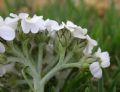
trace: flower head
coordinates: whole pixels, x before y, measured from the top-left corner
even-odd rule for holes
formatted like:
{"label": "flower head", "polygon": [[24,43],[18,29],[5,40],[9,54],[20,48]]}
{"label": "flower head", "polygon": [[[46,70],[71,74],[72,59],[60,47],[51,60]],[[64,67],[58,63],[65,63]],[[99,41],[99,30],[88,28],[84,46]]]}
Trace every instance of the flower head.
{"label": "flower head", "polygon": [[[97,42],[94,40],[88,35],[87,34],[87,29],[81,27],[76,25],[70,21],[67,21],[66,25],[63,21],[61,24],[53,20],[48,19],[44,21],[43,17],[34,15],[33,17],[29,17],[29,14],[25,13],[21,13],[18,15],[11,13],[10,16],[12,17],[8,17],[4,19],[1,16],[0,19],[0,37],[5,40],[8,41],[10,41],[14,39],[15,37],[15,30],[17,29],[18,19],[21,23],[21,26],[23,33],[27,34],[28,33],[38,33],[39,31],[42,32],[47,30],[50,36],[54,37],[56,32],[65,28],[68,30],[63,30],[67,32],[69,31],[73,36],[73,37],[78,38],[76,43],[76,40],[75,43],[71,44],[75,39],[74,40],[66,41],[70,39],[68,37],[64,37],[66,39],[58,39],[59,37],[63,38],[64,35],[65,36],[69,36],[64,32],[66,34],[61,36],[58,36],[57,40],[53,41],[49,36],[50,39],[45,40],[45,45],[51,42],[48,41],[52,41],[52,44],[50,44],[45,48],[44,49],[46,49],[45,52],[46,55],[44,60],[46,61],[50,61],[47,59],[51,59],[50,60],[54,58],[53,55],[58,53],[54,53],[54,51],[56,52],[59,47],[61,51],[60,52],[64,53],[66,57],[68,53],[66,53],[62,50],[65,50],[64,45],[62,48],[62,45],[58,46],[59,45],[58,42],[63,42],[61,41],[68,43],[67,46],[68,47],[67,52],[73,48],[75,50],[79,53],[80,57],[82,57],[81,50],[82,49],[78,50],[80,47],[84,47],[83,46],[87,41],[87,44],[84,49],[83,51],[84,55],[88,56],[91,54],[94,47],[95,46],[97,46]],[[102,76],[102,68],[105,68],[110,66],[110,58],[108,52],[101,52],[101,51],[100,47],[97,52],[93,55],[95,57],[94,61],[97,57],[97,61],[93,62],[89,67],[90,71],[95,78],[101,78]],[[12,64],[9,64],[5,65],[0,65],[0,77],[4,75],[7,72],[13,69],[13,65]],[[37,51],[38,47],[39,46],[34,46],[39,42],[35,39],[31,40],[36,44],[32,44],[30,41],[31,47],[29,45],[29,49],[31,50],[31,53],[35,47]],[[23,48],[24,45],[26,45],[26,49],[28,47],[29,43],[23,44],[21,40],[21,46],[17,46],[19,45],[15,42],[19,40],[20,43],[19,36],[17,40],[13,43],[18,45],[14,47],[18,47],[18,48],[22,46],[22,50],[21,49],[20,52],[21,55],[22,53],[21,51],[24,53]],[[5,47],[0,41],[0,53],[4,53],[5,51]],[[80,62],[75,62],[75,67],[78,67]],[[86,41],[79,45],[78,44],[82,42],[82,41]],[[69,50],[69,44],[72,45]],[[40,54],[44,52],[44,50],[42,52],[38,51]],[[70,55],[70,59],[72,59],[71,54]],[[19,54],[19,50],[17,50],[18,51],[18,55]],[[25,52],[25,54],[30,54]],[[60,60],[61,58],[61,53],[60,55]],[[19,55],[20,57],[24,57],[20,55]],[[8,50],[13,50],[14,49],[10,49]],[[34,54],[30,53],[31,54],[31,56]],[[16,50],[15,50],[15,54],[16,54]],[[69,56],[68,54],[68,58],[69,60]],[[34,56],[33,56],[33,60],[34,60]],[[32,67],[31,65],[28,67]],[[44,35],[43,38],[41,39],[44,39]],[[54,49],[55,47],[55,50],[51,50]],[[11,54],[14,54],[14,50],[13,53]],[[49,53],[46,54],[46,52],[47,52]],[[91,60],[90,58],[91,62],[93,59]],[[72,53],[71,50],[70,52]],[[63,55],[62,58],[64,57]],[[80,42],[79,40],[80,38]],[[28,39],[27,41],[29,41]],[[43,49],[43,47],[41,48]],[[9,51],[11,52],[13,51]],[[62,61],[61,59],[60,61]],[[67,61],[66,59],[65,61]],[[70,36],[71,38],[71,35]],[[76,46],[77,45],[79,46]]]}

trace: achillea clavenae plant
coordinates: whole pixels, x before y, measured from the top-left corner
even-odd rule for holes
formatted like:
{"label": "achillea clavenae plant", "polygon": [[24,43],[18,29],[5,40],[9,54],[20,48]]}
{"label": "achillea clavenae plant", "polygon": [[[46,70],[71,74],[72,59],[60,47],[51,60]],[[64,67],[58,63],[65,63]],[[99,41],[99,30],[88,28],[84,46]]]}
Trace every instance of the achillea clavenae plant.
{"label": "achillea clavenae plant", "polygon": [[53,20],[48,19],[44,20],[42,16],[38,16],[34,15],[33,17],[29,17],[29,15],[25,13],[21,13],[18,15],[14,14],[10,14],[10,17],[8,17],[4,19],[0,16],[0,35],[1,39],[0,46],[0,55],[3,61],[7,62],[5,63],[0,65],[0,77],[4,77],[4,76],[7,72],[14,71],[18,71],[14,68],[16,65],[16,63],[22,64],[23,66],[21,69],[21,73],[24,78],[28,84],[32,92],[44,92],[44,87],[47,82],[60,71],[64,69],[73,68],[85,69],[89,69],[91,73],[94,77],[98,79],[102,77],[102,68],[105,68],[110,66],[110,58],[108,52],[101,52],[101,51],[100,47],[96,53],[92,51],[95,46],[97,46],[97,42],[90,37],[87,33],[87,29],[81,27],[76,25],[70,21],[67,21],[67,23],[62,22],[61,24],[60,24]]}

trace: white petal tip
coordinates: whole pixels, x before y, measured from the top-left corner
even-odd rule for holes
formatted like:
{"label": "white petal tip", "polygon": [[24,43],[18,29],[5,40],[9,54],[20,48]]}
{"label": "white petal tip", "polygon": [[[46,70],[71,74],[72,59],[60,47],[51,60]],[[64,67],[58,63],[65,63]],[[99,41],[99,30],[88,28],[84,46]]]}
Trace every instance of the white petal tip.
{"label": "white petal tip", "polygon": [[6,26],[2,26],[1,28],[0,26],[0,37],[4,39],[5,40],[10,41],[14,39],[15,37],[15,30],[10,27]]}

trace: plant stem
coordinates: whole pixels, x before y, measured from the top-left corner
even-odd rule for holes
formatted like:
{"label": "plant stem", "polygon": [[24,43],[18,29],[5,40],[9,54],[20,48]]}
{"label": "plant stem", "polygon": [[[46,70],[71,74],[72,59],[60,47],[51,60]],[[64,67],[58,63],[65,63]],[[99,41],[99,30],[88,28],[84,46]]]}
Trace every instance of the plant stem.
{"label": "plant stem", "polygon": [[44,92],[44,86],[45,85],[41,84],[41,80],[38,76],[38,79],[36,76],[34,79],[33,77],[34,87],[34,92]]}
{"label": "plant stem", "polygon": [[43,52],[43,48],[44,44],[39,44],[38,51],[38,56],[37,69],[38,74],[39,72],[39,77],[41,78],[42,65]]}
{"label": "plant stem", "polygon": [[41,81],[41,84],[44,85],[53,77],[56,73],[57,72],[63,69],[70,68],[80,68],[81,66],[81,64],[79,63],[74,63],[64,64],[60,64],[58,63],[50,72],[45,75]]}
{"label": "plant stem", "polygon": [[57,72],[61,69],[61,66],[57,65],[51,70],[50,71],[49,73],[48,73],[42,78],[41,83],[43,85],[45,85],[47,81],[48,82],[56,73]]}

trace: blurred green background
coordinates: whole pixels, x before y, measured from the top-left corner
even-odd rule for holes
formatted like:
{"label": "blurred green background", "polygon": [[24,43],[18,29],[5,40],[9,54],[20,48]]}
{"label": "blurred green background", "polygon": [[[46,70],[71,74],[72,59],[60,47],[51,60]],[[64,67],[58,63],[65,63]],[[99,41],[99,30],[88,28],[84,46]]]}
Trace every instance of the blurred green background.
{"label": "blurred green background", "polygon": [[[73,70],[73,72],[65,82],[63,87],[60,92],[120,92],[120,1],[118,0],[0,0],[0,15],[5,17],[9,15],[9,13],[13,13],[26,12],[32,15],[33,14],[42,15],[45,19],[48,18],[56,20],[60,22],[70,20],[74,22],[75,24],[79,25],[88,29],[88,31],[92,38],[96,39],[98,42],[103,51],[107,51],[110,53],[111,61],[111,67],[106,70],[104,70],[104,75],[103,79],[102,79],[97,82],[96,81],[92,81],[88,78],[86,73],[82,74],[87,76],[81,76],[81,72],[78,70]],[[53,90],[54,88],[48,86],[52,83],[48,83],[46,92],[54,92]],[[2,88],[0,92],[4,92]],[[26,91],[22,91],[20,92],[24,92]]]}

